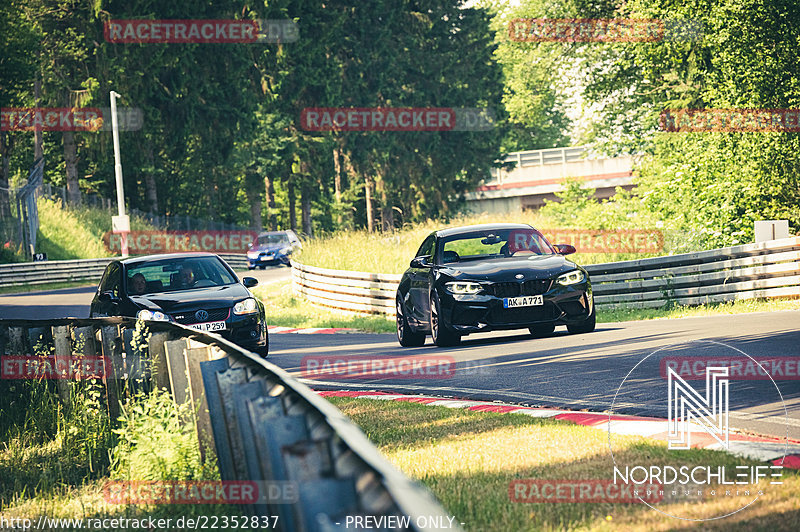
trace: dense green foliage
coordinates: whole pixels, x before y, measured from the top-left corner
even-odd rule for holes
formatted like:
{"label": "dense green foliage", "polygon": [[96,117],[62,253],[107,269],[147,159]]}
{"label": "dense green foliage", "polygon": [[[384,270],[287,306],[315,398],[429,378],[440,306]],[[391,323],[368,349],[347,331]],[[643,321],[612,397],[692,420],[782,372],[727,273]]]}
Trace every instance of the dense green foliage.
{"label": "dense green foliage", "polygon": [[[755,219],[788,218],[794,231],[800,227],[800,141],[794,132],[666,133],[658,130],[658,115],[663,109],[740,108],[767,109],[796,108],[800,99],[800,4],[786,0],[524,0],[518,3],[452,0],[363,2],[287,0],[158,3],[142,0],[9,0],[0,7],[0,104],[4,106],[108,106],[109,89],[122,93],[121,106],[143,109],[144,126],[120,135],[128,206],[160,214],[183,214],[274,228],[291,227],[308,234],[344,229],[392,229],[411,222],[452,219],[465,207],[464,195],[488,175],[489,166],[506,151],[590,143],[600,152],[638,154],[638,192],[603,205],[593,226],[630,225],[631,208],[635,219],[661,221],[671,231],[684,233],[685,249],[748,242]],[[135,19],[292,19],[300,30],[297,42],[246,44],[122,44],[106,42],[102,25],[110,20]],[[426,107],[489,108],[497,122],[490,131],[404,132],[314,132],[301,128],[300,113],[310,107]],[[693,33],[646,42],[520,42],[509,38],[509,21],[518,18],[627,18],[690,21]],[[42,148],[47,161],[46,181],[67,185],[73,204],[80,189],[113,197],[114,169],[109,132],[44,132]],[[0,212],[7,178],[18,182],[34,158],[33,132],[7,131],[0,136]]]}

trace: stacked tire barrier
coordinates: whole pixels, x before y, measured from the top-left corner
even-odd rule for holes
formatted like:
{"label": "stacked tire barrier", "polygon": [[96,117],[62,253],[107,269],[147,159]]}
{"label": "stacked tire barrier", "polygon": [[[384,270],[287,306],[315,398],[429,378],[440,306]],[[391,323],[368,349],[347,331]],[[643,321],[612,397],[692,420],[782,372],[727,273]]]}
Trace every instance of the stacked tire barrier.
{"label": "stacked tire barrier", "polygon": [[[800,297],[800,236],[791,238],[692,253],[586,266],[586,270],[590,273],[595,301],[600,308],[660,308],[670,304],[695,305],[744,299],[790,297]],[[364,313],[395,314],[395,292],[399,283],[400,275],[333,270],[304,265],[293,261],[292,266],[293,290],[313,303],[325,307]]]}
{"label": "stacked tire barrier", "polygon": [[[251,515],[277,517],[278,529],[288,531],[321,531],[346,530],[348,518],[362,517],[373,523],[407,523],[401,530],[435,530],[437,523],[449,523],[447,514],[428,491],[403,475],[382,457],[362,432],[329,402],[273,364],[217,336],[170,323],[146,322],[146,329],[138,328],[136,320],[117,318],[43,320],[0,320],[0,367],[7,369],[28,356],[33,364],[46,353],[58,360],[74,360],[83,357],[101,357],[109,363],[102,378],[109,415],[116,420],[121,403],[132,387],[143,391],[166,388],[178,404],[189,402],[195,407],[192,422],[197,429],[202,457],[215,452],[222,481],[244,481],[259,486],[279,487],[294,496],[279,498],[267,496],[267,489],[241,509]],[[68,398],[70,381],[56,380],[60,396]]]}
{"label": "stacked tire barrier", "polygon": [[[95,282],[99,281],[105,268],[113,258],[102,258],[100,259],[91,259],[35,262],[4,264],[0,265],[0,286],[11,286],[43,284],[80,281]],[[229,254],[220,255],[234,270],[243,270],[247,268],[247,260],[245,255]]]}

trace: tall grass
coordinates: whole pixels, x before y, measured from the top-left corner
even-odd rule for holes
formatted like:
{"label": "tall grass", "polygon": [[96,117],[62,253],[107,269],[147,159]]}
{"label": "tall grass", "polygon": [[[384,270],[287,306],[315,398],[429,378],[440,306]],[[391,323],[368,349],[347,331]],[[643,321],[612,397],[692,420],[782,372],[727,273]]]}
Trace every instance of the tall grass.
{"label": "tall grass", "polygon": [[[102,240],[103,234],[111,230],[111,211],[83,206],[64,208],[60,200],[53,201],[40,197],[38,205],[40,224],[37,240],[37,252],[46,252],[49,259],[56,260],[98,258],[110,256]],[[131,217],[131,230],[150,230],[155,229],[145,221],[136,217]]]}
{"label": "tall grass", "polygon": [[[573,220],[563,218],[543,209],[539,211],[520,211],[497,214],[486,214],[460,215],[446,223],[431,221],[406,226],[393,233],[369,233],[365,231],[344,231],[323,235],[318,238],[304,242],[302,251],[294,258],[304,264],[326,268],[396,274],[405,271],[425,237],[433,231],[449,227],[489,223],[527,223],[538,229],[580,228],[585,229],[621,229],[644,228],[651,229],[654,225],[645,226],[634,220],[619,221],[615,224],[599,223],[600,219],[592,221],[586,216]],[[670,245],[668,239],[664,253],[646,254],[622,253],[578,253],[569,257],[579,264],[592,264],[625,260],[668,254]]]}

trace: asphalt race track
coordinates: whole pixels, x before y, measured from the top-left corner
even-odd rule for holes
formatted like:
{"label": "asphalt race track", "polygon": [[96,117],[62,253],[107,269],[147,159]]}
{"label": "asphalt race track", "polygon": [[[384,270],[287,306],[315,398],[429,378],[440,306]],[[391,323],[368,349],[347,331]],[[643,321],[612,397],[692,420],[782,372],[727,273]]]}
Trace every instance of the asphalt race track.
{"label": "asphalt race track", "polygon": [[[700,354],[704,356],[731,356],[729,346],[757,359],[764,357],[788,357],[800,362],[800,311],[775,312],[600,324],[594,333],[570,336],[562,326],[548,338],[533,338],[521,332],[487,333],[469,336],[457,348],[436,348],[429,343],[421,348],[401,348],[391,334],[272,334],[270,361],[298,377],[305,378],[303,358],[316,356],[339,357],[355,356],[385,359],[401,357],[452,357],[457,371],[433,378],[383,378],[379,377],[335,379],[329,377],[306,380],[313,388],[324,388],[393,391],[485,400],[500,400],[519,404],[666,417],[666,412],[647,406],[666,392],[666,382],[659,373],[659,358]],[[730,426],[759,433],[785,437],[800,440],[800,379],[778,380],[775,385],[769,380],[730,381]],[[43,319],[69,316],[86,317],[94,287],[0,296],[0,318]],[[287,278],[290,271],[287,267],[252,272],[262,283]],[[712,340],[716,343],[682,344],[698,340]],[[783,415],[785,403],[788,419]]]}
{"label": "asphalt race track", "polygon": [[[66,317],[74,317],[85,318],[89,316],[90,304],[96,289],[96,285],[82,287],[16,294],[0,295],[0,318],[11,319],[52,319]],[[250,271],[238,271],[239,277],[249,276],[258,279],[260,284],[291,279],[291,269],[286,267],[273,267],[263,270],[257,269]]]}

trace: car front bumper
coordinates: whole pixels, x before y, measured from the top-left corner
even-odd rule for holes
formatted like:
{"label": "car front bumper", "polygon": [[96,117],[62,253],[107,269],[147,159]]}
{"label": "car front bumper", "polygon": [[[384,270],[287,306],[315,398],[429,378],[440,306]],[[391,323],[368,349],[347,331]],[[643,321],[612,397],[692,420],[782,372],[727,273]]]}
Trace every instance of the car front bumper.
{"label": "car front bumper", "polygon": [[264,255],[257,257],[252,258],[248,256],[248,266],[252,268],[260,266],[275,265],[280,264],[284,264],[288,262],[288,255],[273,254],[275,255]]}
{"label": "car front bumper", "polygon": [[444,290],[440,291],[440,303],[444,325],[459,334],[526,328],[544,324],[563,325],[580,324],[589,318],[594,310],[591,287],[588,281],[574,285],[564,286],[554,284],[547,292],[543,293],[543,305],[510,308],[504,308],[504,298],[486,294],[464,295],[455,295]]}

